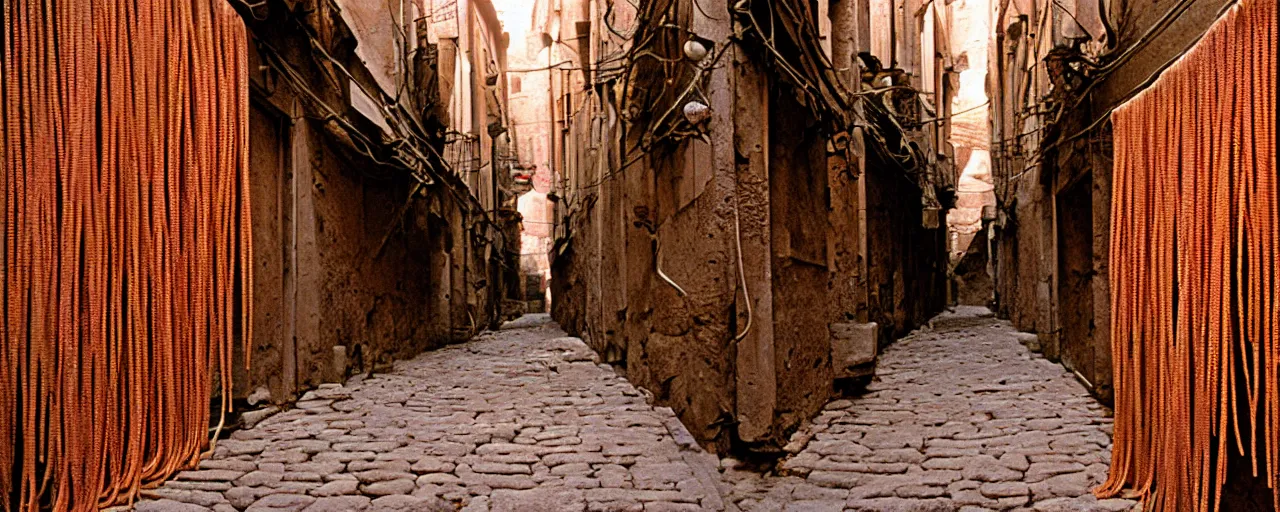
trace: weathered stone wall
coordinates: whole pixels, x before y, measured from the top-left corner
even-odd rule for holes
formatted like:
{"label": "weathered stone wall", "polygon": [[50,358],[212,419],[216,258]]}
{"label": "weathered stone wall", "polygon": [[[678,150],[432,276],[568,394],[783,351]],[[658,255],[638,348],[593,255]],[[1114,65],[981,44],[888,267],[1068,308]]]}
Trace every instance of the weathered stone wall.
{"label": "weathered stone wall", "polygon": [[[1110,26],[1126,29],[1107,34],[1111,57],[1126,53],[1126,58],[1098,78],[1086,78],[1068,70],[1054,88],[1066,112],[1050,111],[1047,118],[1025,115],[1040,106],[1037,100],[1050,92],[1050,79],[1043,67],[1050,45],[1025,46],[1026,25],[1017,19],[1018,10],[1032,6],[1011,7],[1004,20],[997,20],[993,63],[994,145],[1001,147],[995,160],[995,189],[1001,211],[994,228],[997,310],[1021,330],[1036,333],[1045,356],[1077,372],[1097,397],[1106,402],[1111,400],[1110,301],[1108,274],[1111,192],[1111,138],[1109,125],[1100,119],[1143,87],[1163,66],[1197,41],[1227,2],[1223,0],[1195,2],[1149,41],[1140,36],[1178,4],[1173,0],[1158,0],[1146,8],[1110,14]],[[1093,36],[1086,52],[1098,52],[1102,47],[1097,42],[1106,31],[1091,2],[1068,1],[1077,12],[1087,28],[1066,24],[1049,32],[1052,41],[1065,44],[1067,35]],[[1049,2],[1035,2],[1037,9],[1053,9]],[[1043,123],[1045,119],[1059,121],[1057,125]],[[1039,63],[1040,69],[1023,71]]]}
{"label": "weathered stone wall", "polygon": [[991,260],[988,239],[988,229],[980,229],[975,235],[968,249],[953,270],[953,279],[957,287],[956,302],[961,305],[988,306],[994,297],[994,281],[989,269]]}
{"label": "weathered stone wall", "polygon": [[1110,166],[1109,131],[1101,131],[1090,139],[1068,145],[1054,155],[1052,176],[1043,166],[1034,169],[1015,185],[1016,209],[1006,217],[997,242],[997,297],[1000,314],[1007,315],[1020,330],[1038,334],[1040,346],[1046,356],[1078,372],[1095,394],[1108,403],[1111,395],[1110,302],[1107,264],[1110,237]]}
{"label": "weathered stone wall", "polygon": [[[254,334],[250,368],[238,366],[233,376],[238,399],[265,388],[270,401],[287,402],[309,387],[342,379],[346,374],[383,368],[393,360],[463,339],[497,322],[503,283],[500,264],[506,239],[498,228],[484,221],[485,215],[460,178],[442,175],[430,185],[420,185],[405,168],[386,165],[386,155],[371,157],[383,148],[352,143],[350,128],[378,141],[388,121],[368,118],[380,112],[375,105],[349,106],[349,91],[357,85],[375,91],[382,85],[374,76],[385,69],[368,69],[353,51],[364,32],[353,33],[342,13],[330,5],[302,21],[283,9],[261,9],[249,28],[258,35],[249,51],[253,103],[249,134],[254,248]],[[347,66],[355,81],[343,87],[332,86],[332,74],[316,65],[309,37],[317,37]],[[320,117],[347,104],[346,127]],[[397,18],[385,12],[385,32]],[[306,94],[299,91],[298,80],[308,85]]]}
{"label": "weathered stone wall", "polygon": [[[984,0],[963,0],[948,4],[949,22],[947,26],[951,67],[959,84],[949,101],[953,116],[949,124],[948,140],[954,149],[954,163],[957,174],[956,205],[947,212],[948,244],[950,263],[956,277],[956,300],[962,303],[986,305],[992,297],[989,286],[984,288],[974,270],[957,268],[968,252],[987,254],[987,247],[974,247],[977,235],[984,227],[984,208],[996,205],[989,149],[991,140],[989,110],[982,107],[990,101],[986,90],[988,46],[990,42],[990,24],[991,2]],[[968,277],[959,276],[961,271],[968,271]],[[987,299],[979,298],[986,291]]]}
{"label": "weathered stone wall", "polygon": [[[563,230],[553,255],[552,314],[568,332],[582,336],[603,358],[624,368],[631,381],[651,391],[659,402],[671,406],[695,435],[714,449],[726,450],[731,442],[735,397],[732,335],[737,278],[732,211],[733,175],[733,124],[728,67],[706,72],[705,87],[714,108],[709,143],[694,140],[666,148],[614,175],[624,159],[618,145],[621,124],[617,116],[590,100],[566,123],[573,135],[566,140],[564,170],[568,186],[562,190],[561,207],[572,212],[558,230]],[[704,36],[728,35],[727,20],[716,22],[696,16],[684,23],[701,24]],[[767,231],[743,229],[743,237],[759,236]],[[677,286],[673,286],[657,276],[659,269]],[[727,9],[722,1],[718,7],[704,2],[705,9]],[[573,18],[564,18],[560,25],[572,24]]]}
{"label": "weathered stone wall", "polygon": [[924,228],[921,210],[918,206],[919,190],[900,170],[887,163],[872,159],[865,177],[867,184],[868,271],[869,275],[868,308],[870,320],[879,324],[881,345],[886,344],[918,327],[943,308],[946,298],[945,229]]}
{"label": "weathered stone wall", "polygon": [[[255,262],[255,351],[248,381],[238,391],[245,393],[264,385],[281,400],[298,391],[342,378],[345,372],[370,371],[397,359],[463,339],[491,324],[496,312],[490,287],[501,286],[500,274],[488,261],[487,242],[476,244],[474,234],[485,227],[460,228],[477,217],[462,210],[455,198],[440,188],[430,190],[402,211],[413,185],[405,179],[377,180],[359,173],[360,163],[336,151],[325,134],[309,122],[294,127],[295,149],[307,159],[292,166],[295,179],[308,185],[297,190],[297,209],[289,213],[296,221],[271,213],[280,204],[269,194],[281,192],[265,179],[255,181]],[[347,361],[335,360],[334,347],[342,347]],[[296,236],[297,246],[288,243]]]}
{"label": "weathered stone wall", "polygon": [[519,197],[517,207],[522,219],[520,270],[522,274],[539,276],[544,289],[550,281],[550,264],[549,253],[553,239],[553,206],[547,194],[551,191],[553,172],[550,136],[554,134],[554,113],[551,102],[550,81],[552,76],[561,72],[556,65],[555,45],[544,46],[540,33],[533,31],[534,2],[510,2],[499,5],[499,15],[509,36],[509,46],[507,50],[508,74],[507,88],[510,108],[510,134],[514,145],[517,170],[522,179],[527,179],[529,190]]}
{"label": "weathered stone wall", "polygon": [[821,407],[832,393],[831,351],[828,314],[829,291],[826,286],[831,270],[830,233],[826,202],[829,197],[825,143],[816,123],[784,88],[771,88],[769,142],[770,228],[772,251],[773,319],[773,347],[777,385],[776,425],[772,435],[781,438]]}
{"label": "weathered stone wall", "polygon": [[[738,448],[767,452],[779,450],[793,428],[818,411],[832,393],[831,322],[864,322],[867,279],[860,267],[859,178],[864,162],[842,163],[827,153],[828,134],[791,91],[748,48],[736,47],[715,66],[700,72],[690,64],[671,68],[673,84],[696,79],[712,112],[703,135],[642,149],[645,122],[665,111],[677,98],[678,88],[640,81],[631,85],[636,96],[621,120],[614,97],[590,96],[564,125],[568,128],[557,244],[552,263],[552,315],[568,332],[581,336],[608,361],[624,369],[629,379],[676,412],[694,436],[715,452]],[[886,219],[866,244],[884,257],[877,265],[890,272],[876,278],[891,288],[883,338],[909,331],[942,307],[945,281],[944,230],[923,228],[920,188],[901,170],[884,167],[873,172],[896,184],[878,192]],[[725,0],[700,0],[701,11],[686,0],[678,22],[709,41],[727,41],[733,28],[730,16],[715,20],[701,13],[729,12]],[[653,43],[664,51],[679,47],[683,39]],[[643,91],[669,91],[650,99]],[[656,71],[635,76],[661,79]]]}
{"label": "weathered stone wall", "polygon": [[1051,306],[1050,302],[1053,270],[1052,247],[1053,240],[1052,201],[1038,183],[1042,175],[1041,169],[1033,169],[1014,185],[1015,195],[1014,208],[1005,229],[1005,233],[1016,237],[1016,254],[1011,260],[1016,265],[1011,269],[1013,278],[1007,282],[1012,287],[1012,294],[1006,301],[1003,297],[1000,302],[1008,304],[1011,320],[1019,330],[1050,335],[1053,331],[1050,314]]}
{"label": "weathered stone wall", "polygon": [[[240,364],[232,366],[235,396],[242,398],[259,387],[266,388],[271,396],[282,397],[292,394],[296,384],[296,360],[285,356],[295,352],[289,324],[291,313],[286,300],[287,288],[292,287],[296,277],[290,269],[292,252],[285,249],[292,245],[292,231],[286,227],[291,223],[284,215],[293,213],[293,185],[285,170],[291,151],[289,130],[284,113],[268,104],[252,104],[249,114],[249,152],[250,194],[254,253],[253,260],[254,279],[251,294],[254,306],[253,328],[254,336],[250,354],[256,370],[251,372]],[[236,361],[243,361],[242,345],[235,344]]]}
{"label": "weathered stone wall", "polygon": [[773,273],[774,255],[773,238],[770,231],[775,222],[773,218],[771,172],[769,159],[770,139],[770,123],[774,114],[768,104],[771,82],[762,64],[743,52],[734,52],[733,103],[737,112],[733,119],[735,159],[737,163],[734,198],[739,227],[735,248],[740,247],[745,277],[743,300],[734,310],[735,331],[742,338],[735,345],[734,371],[736,436],[743,443],[765,445],[779,437],[776,421],[779,404],[777,355],[774,344],[776,324]]}
{"label": "weathered stone wall", "polygon": [[[314,162],[313,195],[316,248],[321,266],[319,274],[318,333],[313,342],[299,347],[302,354],[312,354],[311,375],[306,384],[317,384],[325,373],[334,344],[362,352],[364,367],[353,367],[353,371],[368,370],[452,341],[463,341],[493,321],[490,287],[501,285],[499,274],[490,269],[488,257],[497,256],[476,239],[486,231],[484,225],[471,225],[477,219],[462,209],[451,195],[438,188],[414,202],[401,219],[396,217],[411,188],[408,182],[379,183],[353,174],[354,165],[325,150],[320,150],[322,160]],[[450,282],[448,311],[433,310],[429,307],[433,280]],[[429,215],[439,216],[443,245],[431,245]],[[446,253],[451,265],[440,268],[425,264],[437,250]],[[432,325],[421,320],[438,314],[451,319],[448,325]],[[378,253],[377,246],[389,233],[393,233]]]}

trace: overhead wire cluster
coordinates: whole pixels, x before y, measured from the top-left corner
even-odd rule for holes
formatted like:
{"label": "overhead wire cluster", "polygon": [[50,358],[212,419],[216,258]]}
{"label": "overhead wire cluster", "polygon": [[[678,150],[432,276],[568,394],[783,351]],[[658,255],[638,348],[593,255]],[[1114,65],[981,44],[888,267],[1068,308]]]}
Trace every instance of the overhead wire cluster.
{"label": "overhead wire cluster", "polygon": [[[636,142],[625,150],[622,163],[589,183],[575,185],[575,191],[584,191],[600,186],[639,162],[655,148],[696,134],[689,130],[680,131],[682,117],[671,115],[684,99],[694,95],[706,101],[699,85],[708,70],[715,66],[728,48],[727,44],[716,44],[707,63],[696,65],[689,72],[688,63],[680,49],[680,44],[695,34],[676,24],[676,0],[659,0],[631,5],[637,12],[630,30],[622,30],[614,25],[615,5],[609,1],[602,19],[609,32],[619,39],[622,47],[600,58],[594,65],[595,70],[605,72],[596,74],[591,87],[600,91],[597,95],[601,111],[612,111],[614,101],[621,101],[619,137],[622,141]],[[674,90],[669,88],[686,75],[687,79],[677,98],[662,101]],[[654,105],[668,105],[665,113],[655,119],[649,119],[646,113],[655,109]],[[617,98],[606,97],[606,92],[615,83],[619,84]],[[598,160],[592,160],[591,172],[595,173]]]}
{"label": "overhead wire cluster", "polygon": [[[744,44],[764,50],[766,65],[778,70],[784,81],[793,86],[816,118],[824,122],[827,132],[833,135],[861,125],[873,141],[872,147],[904,170],[918,169],[924,159],[918,149],[909,146],[901,135],[906,131],[893,114],[878,99],[887,89],[852,92],[836,77],[833,64],[819,45],[812,14],[804,2],[741,0],[731,6],[730,12],[746,30],[723,41],[708,41],[678,23],[677,1],[667,0],[641,3],[637,8],[634,26],[622,31],[611,22],[614,5],[610,1],[603,19],[610,33],[629,42],[621,56],[609,56],[621,61],[620,71],[600,77],[602,81],[620,79],[623,123],[621,139],[628,143],[622,164],[589,183],[577,185],[579,190],[596,187],[645,158],[654,150],[690,138],[703,137],[699,128],[674,112],[691,100],[709,103],[703,88],[708,72],[717,68],[730,47]],[[688,60],[680,48],[685,41],[698,41],[710,47],[709,55],[701,61]],[[705,17],[715,19],[699,2],[693,6]],[[910,86],[892,86],[916,92]]]}
{"label": "overhead wire cluster", "polygon": [[[1120,17],[1120,26],[1113,29],[1109,15],[1104,12],[1101,16],[1107,34],[1105,44],[1113,51],[1092,57],[1076,47],[1058,46],[1042,62],[1038,61],[1024,72],[1029,76],[1036,66],[1055,59],[1067,59],[1067,66],[1058,71],[1077,75],[1082,81],[1074,90],[1055,90],[1051,98],[1040,98],[1036,103],[1023,109],[1020,117],[1042,116],[1051,117],[1033,129],[995,143],[995,151],[1004,152],[1006,147],[1021,148],[1022,139],[1042,133],[1044,137],[1032,147],[1023,166],[1005,179],[1006,187],[1039,166],[1057,147],[1071,143],[1094,132],[1110,120],[1112,113],[1116,108],[1153,84],[1160,72],[1182,56],[1181,52],[1159,67],[1144,80],[1121,95],[1113,106],[1099,113],[1088,115],[1090,121],[1068,133],[1062,133],[1070,116],[1080,113],[1091,92],[1110,75],[1120,69],[1144,48],[1166,31],[1194,4],[1194,0],[1180,0],[1165,12],[1140,35],[1130,41],[1124,40],[1135,18],[1131,6]],[[1053,8],[1042,13],[1041,23],[1052,21],[1051,11],[1055,9],[1070,14],[1061,4],[1055,0],[1050,4]],[[1216,17],[1220,17],[1236,2],[1226,2]],[[1027,88],[1023,91],[1024,101],[1030,93],[1030,80],[1026,79]],[[999,19],[1003,20],[1007,3],[1001,7]],[[1024,30],[1020,37],[1031,39],[1030,33]],[[1127,44],[1116,51],[1120,42]]]}
{"label": "overhead wire cluster", "polygon": [[[923,94],[906,84],[852,92],[835,74],[834,66],[819,44],[815,19],[806,2],[741,0],[731,4],[728,13],[745,30],[722,41],[707,41],[682,24],[676,0],[658,0],[631,5],[636,9],[633,25],[624,30],[614,26],[615,3],[608,2],[602,20],[610,33],[624,42],[623,48],[598,59],[593,87],[618,82],[618,94],[611,101],[602,89],[597,95],[603,111],[609,101],[620,102],[620,136],[624,149],[621,163],[588,183],[575,184],[575,191],[588,190],[604,184],[662,147],[671,147],[688,138],[705,138],[703,127],[673,113],[691,101],[710,104],[703,89],[709,72],[719,67],[722,57],[734,46],[762,52],[766,66],[778,71],[783,82],[792,86],[804,104],[823,125],[830,137],[861,127],[868,137],[869,147],[884,159],[897,165],[905,173],[925,179],[927,157],[904,136],[907,131],[885,95],[902,89],[913,95]],[[695,40],[709,47],[709,55],[703,60],[689,60],[681,50],[681,43]],[[717,19],[696,0],[693,7],[704,17]],[[920,126],[949,117],[918,121]],[[592,161],[592,176],[599,162]]]}
{"label": "overhead wire cluster", "polygon": [[[708,40],[691,29],[689,5],[673,0],[656,0],[635,5],[634,24],[622,30],[613,23],[614,3],[608,2],[602,21],[610,33],[624,42],[621,52],[610,53],[606,58],[621,60],[610,72],[595,74],[601,112],[612,114],[615,101],[622,121],[617,139],[621,141],[620,163],[603,170],[603,158],[591,159],[586,175],[590,182],[565,184],[575,192],[583,192],[605,184],[641,161],[672,149],[689,138],[709,141],[703,119],[689,114],[709,110],[708,77],[723,65],[721,61],[735,49],[763,60],[765,67],[776,71],[783,85],[792,88],[828,136],[837,137],[861,126],[873,151],[899,166],[905,175],[918,172],[917,179],[925,179],[927,159],[909,142],[893,108],[884,104],[886,93],[905,90],[916,96],[920,92],[906,85],[855,91],[861,84],[844,84],[836,74],[834,65],[819,44],[815,14],[806,2],[792,1],[741,0],[726,6],[725,13],[711,12],[697,0],[692,1],[692,15],[714,20],[731,20],[739,30],[721,40]],[[595,194],[573,195],[565,204],[571,217],[577,200],[589,204]],[[683,295],[682,289],[662,273],[659,255],[659,276]],[[919,126],[943,120],[936,118],[919,121]],[[695,45],[695,58],[686,45]],[[739,229],[735,202],[735,231]],[[605,81],[612,87],[598,87]]]}
{"label": "overhead wire cluster", "polygon": [[[428,130],[412,115],[407,112],[398,98],[388,98],[380,89],[372,88],[354,75],[343,62],[329,52],[315,31],[298,13],[285,11],[282,15],[306,37],[313,63],[337,90],[344,90],[349,82],[370,99],[390,131],[376,140],[341,113],[345,110],[331,105],[314,90],[310,80],[278,49],[254,33],[249,34],[267,65],[279,75],[318,116],[312,118],[320,121],[327,131],[341,140],[358,153],[381,167],[402,171],[415,182],[401,212],[422,188],[440,184],[456,203],[476,215],[479,223],[500,230],[495,221],[469,192],[451,163],[428,136]],[[261,21],[270,19],[271,12],[260,16],[268,7],[259,3],[250,12],[254,19]]]}

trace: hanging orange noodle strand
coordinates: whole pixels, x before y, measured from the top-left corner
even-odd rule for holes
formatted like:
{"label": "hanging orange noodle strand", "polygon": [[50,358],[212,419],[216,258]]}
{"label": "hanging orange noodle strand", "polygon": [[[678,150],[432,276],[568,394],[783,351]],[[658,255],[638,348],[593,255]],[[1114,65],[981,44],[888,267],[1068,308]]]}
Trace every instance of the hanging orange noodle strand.
{"label": "hanging orange noodle strand", "polygon": [[[90,510],[133,501],[141,490],[196,462],[211,445],[229,405],[232,339],[248,340],[251,303],[241,292],[251,288],[247,152],[247,49],[244,23],[225,0],[18,1],[2,2],[0,115],[3,197],[3,335],[0,352],[0,504],[3,511]],[[217,427],[210,433],[215,374],[219,378]]]}
{"label": "hanging orange noodle strand", "polygon": [[[1101,497],[1113,496],[1128,488],[1143,496],[1146,511],[1219,511],[1228,474],[1258,476],[1272,491],[1276,507],[1280,507],[1280,359],[1280,210],[1277,206],[1276,111],[1277,3],[1273,0],[1245,0],[1228,11],[1188,53],[1149,88],[1113,113],[1114,147],[1111,250],[1112,332],[1116,387],[1115,438],[1109,479],[1095,491]],[[1228,464],[1233,452],[1244,462]]]}

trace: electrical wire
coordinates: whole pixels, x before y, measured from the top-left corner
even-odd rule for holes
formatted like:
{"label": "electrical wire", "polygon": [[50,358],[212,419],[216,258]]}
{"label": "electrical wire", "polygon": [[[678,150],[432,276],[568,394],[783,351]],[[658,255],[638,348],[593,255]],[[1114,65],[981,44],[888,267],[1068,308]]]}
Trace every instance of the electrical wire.
{"label": "electrical wire", "polygon": [[[480,222],[497,227],[472,194],[460,192],[465,186],[450,182],[445,176],[456,176],[446,159],[427,141],[419,136],[411,129],[404,129],[420,143],[415,145],[403,138],[390,142],[387,146],[409,148],[408,154],[417,162],[424,165],[414,165],[393,155],[394,162],[387,162],[376,157],[372,149],[378,145],[366,138],[363,133],[313,92],[305,79],[281,55],[273,46],[255,36],[255,43],[269,65],[282,74],[295,92],[302,94],[310,103],[324,114],[322,118],[325,123],[332,122],[341,128],[346,136],[355,143],[354,150],[380,165],[411,170],[410,176],[423,185],[431,185],[439,181],[446,182],[445,190],[461,204],[471,204],[471,211],[480,212]],[[381,111],[390,125],[403,127],[405,123],[400,116],[383,107]],[[435,158],[434,162],[419,151],[418,147],[425,147]],[[341,65],[326,52],[321,54],[337,66]],[[321,45],[309,35],[312,48],[317,48]],[[340,68],[350,81],[355,79],[345,68]],[[436,166],[445,166],[444,171],[432,171]],[[306,33],[307,28],[299,22]]]}
{"label": "electrical wire", "polygon": [[1091,80],[1080,93],[1076,94],[1076,99],[1070,108],[1060,108],[1054,119],[1050,124],[1058,125],[1068,111],[1075,111],[1081,104],[1095,85],[1103,81],[1102,78],[1113,72],[1126,62],[1139,50],[1160,34],[1194,3],[1194,0],[1181,0],[1168,11],[1137,40],[1118,55],[1113,58],[1108,58],[1106,63],[1095,67],[1095,73],[1090,76]]}
{"label": "electrical wire", "polygon": [[737,343],[746,338],[751,329],[754,316],[753,308],[749,291],[742,251],[739,205],[739,184],[736,171],[734,177],[735,188],[733,194],[734,229],[737,265],[741,280],[741,284],[747,319],[746,324],[741,332],[734,335],[733,342]]}
{"label": "electrical wire", "polygon": [[1059,0],[1052,0],[1052,4],[1055,6],[1065,14],[1083,31],[1088,35],[1093,36],[1089,32],[1087,28],[1078,20],[1074,14],[1064,6],[1063,6]]}
{"label": "electrical wire", "polygon": [[664,273],[661,267],[662,256],[662,245],[655,232],[654,237],[656,247],[655,266],[655,270],[660,279],[675,289],[679,297],[684,297],[689,296],[687,292],[668,276]]}
{"label": "electrical wire", "polygon": [[[1110,114],[1119,106],[1127,102],[1137,94],[1149,88],[1161,75],[1163,71],[1184,57],[1192,48],[1188,48],[1184,51],[1176,54],[1150,74],[1145,80],[1122,95],[1116,105],[1106,110],[1103,114],[1098,116],[1085,127],[1072,135],[1062,139],[1062,143],[1069,143],[1091,132],[1109,118]],[[1226,4],[1216,18],[1221,18],[1227,10],[1237,4]],[[1055,143],[1052,147],[1057,147]]]}
{"label": "electrical wire", "polygon": [[[1183,58],[1192,49],[1189,47],[1181,53],[1176,54],[1162,65],[1156,68],[1145,80],[1131,88],[1121,96],[1117,103],[1096,117],[1083,128],[1068,136],[1058,136],[1048,143],[1037,147],[1030,161],[1016,174],[1009,179],[1015,179],[1032,171],[1050,151],[1060,146],[1074,141],[1090,133],[1109,120],[1111,115],[1115,110],[1152,85],[1169,66]],[[1035,133],[1043,130],[1049,126],[1057,125],[1064,114],[1069,109],[1058,109],[1054,120],[1027,133]],[[1092,86],[1101,81],[1101,75],[1082,91],[1072,109],[1078,107],[1087,95]],[[1222,17],[1228,10],[1238,4],[1228,3],[1218,14],[1218,18]]]}
{"label": "electrical wire", "polygon": [[234,0],[247,10],[252,18],[258,21],[266,21],[269,17],[269,13],[260,17],[257,13],[257,9],[260,7],[266,7],[268,3],[268,0],[261,0],[251,4],[244,0]]}
{"label": "electrical wire", "polygon": [[962,110],[958,112],[954,112],[946,116],[919,121],[921,125],[930,123],[946,121],[958,116],[987,107],[990,103],[990,98],[981,104]]}
{"label": "electrical wire", "polygon": [[575,62],[572,60],[565,60],[555,64],[534,68],[513,68],[506,69],[507,73],[523,73],[545,71],[553,69],[565,69],[582,71],[582,68],[572,67],[564,68],[565,65],[571,65]]}

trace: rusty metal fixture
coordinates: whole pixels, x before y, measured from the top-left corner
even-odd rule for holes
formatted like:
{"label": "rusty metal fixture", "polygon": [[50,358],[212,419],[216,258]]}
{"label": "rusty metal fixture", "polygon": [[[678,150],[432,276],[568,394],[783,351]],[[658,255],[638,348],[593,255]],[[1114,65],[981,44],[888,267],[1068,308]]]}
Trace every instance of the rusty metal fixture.
{"label": "rusty metal fixture", "polygon": [[[6,115],[4,177],[5,334],[0,349],[0,490],[5,510],[89,510],[134,502],[140,490],[196,463],[205,449],[211,449],[230,405],[233,338],[244,341],[246,361],[252,350],[252,248],[248,151],[248,49],[244,21],[230,4],[221,0],[142,0],[100,3],[90,10],[78,2],[16,2],[0,28],[15,57],[0,61],[6,81],[0,93]],[[210,439],[210,403],[218,389],[221,415]]]}
{"label": "rusty metal fixture", "polygon": [[1061,98],[1065,98],[1080,88],[1086,79],[1078,68],[1083,59],[1078,47],[1059,45],[1050,50],[1044,59],[1047,73],[1054,88],[1055,95]]}
{"label": "rusty metal fixture", "polygon": [[1106,498],[1134,488],[1148,510],[1205,511],[1219,509],[1231,451],[1248,462],[1229,469],[1264,478],[1280,508],[1280,364],[1280,312],[1275,291],[1280,284],[1280,202],[1277,189],[1275,119],[1277,4],[1272,0],[1244,0],[1219,20],[1196,46],[1146,90],[1111,114],[1115,137],[1110,246],[1111,330],[1115,391],[1115,437],[1109,479],[1094,492]]}
{"label": "rusty metal fixture", "polygon": [[644,205],[638,205],[633,208],[633,214],[636,219],[632,222],[633,226],[645,228],[651,235],[656,235],[657,228],[653,220],[649,217],[650,211],[648,207]]}

